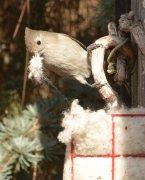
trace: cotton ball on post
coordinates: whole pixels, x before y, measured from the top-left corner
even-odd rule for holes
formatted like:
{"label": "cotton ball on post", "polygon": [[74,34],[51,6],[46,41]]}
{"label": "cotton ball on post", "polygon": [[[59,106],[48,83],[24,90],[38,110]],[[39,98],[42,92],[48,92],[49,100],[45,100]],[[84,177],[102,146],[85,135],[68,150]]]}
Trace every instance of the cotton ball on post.
{"label": "cotton ball on post", "polygon": [[78,104],[78,100],[74,100],[71,106],[71,107],[70,111],[64,113],[64,117],[62,122],[62,126],[64,129],[63,131],[59,133],[58,139],[63,143],[67,144],[67,143],[71,142],[72,138],[78,135],[80,136],[86,132],[86,126],[88,122],[88,119],[86,117],[86,111]]}
{"label": "cotton ball on post", "polygon": [[[106,153],[110,153],[111,151],[111,140],[112,136],[111,129],[112,131],[111,120],[111,116],[110,116],[103,110],[99,110],[95,112],[91,112],[91,111],[87,109],[87,110],[83,109],[78,103],[78,100],[76,100],[72,103],[70,111],[66,112],[65,111],[64,117],[62,121],[62,127],[65,129],[59,134],[58,138],[60,142],[67,144],[71,142],[73,140],[75,143],[75,150],[80,154],[90,154],[92,155],[97,153],[98,154],[101,152]],[[100,139],[104,140],[107,143],[101,143]],[[104,129],[106,129],[106,130],[103,134]]]}

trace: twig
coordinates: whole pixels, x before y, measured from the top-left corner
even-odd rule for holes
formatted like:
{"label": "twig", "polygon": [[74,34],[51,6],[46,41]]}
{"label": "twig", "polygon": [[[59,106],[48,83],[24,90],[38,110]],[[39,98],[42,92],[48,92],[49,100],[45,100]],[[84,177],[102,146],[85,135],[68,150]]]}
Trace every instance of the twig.
{"label": "twig", "polygon": [[[37,178],[37,174],[38,166],[36,161],[34,164],[33,162],[33,169],[32,180],[36,180]],[[35,154],[37,157],[37,147],[35,150]],[[37,122],[36,125],[33,127],[36,128],[37,126]],[[35,134],[36,136],[36,131],[34,132]],[[38,123],[38,120],[37,121]]]}
{"label": "twig", "polygon": [[24,2],[21,13],[16,26],[13,34],[13,39],[15,39],[18,33],[22,20],[24,16],[27,5],[27,3],[25,0]]}
{"label": "twig", "polygon": [[[91,60],[91,64],[92,74],[97,88],[101,96],[105,101],[109,107],[118,107],[119,105],[118,97],[116,93],[114,92],[112,88],[109,84],[106,78],[103,66],[104,63],[105,49],[104,47],[100,47],[98,48],[93,50],[92,53]],[[100,68],[97,68],[98,67]]]}
{"label": "twig", "polygon": [[[108,64],[109,63],[112,62],[112,57],[113,59],[114,54],[116,54],[116,52],[126,44],[129,40],[129,38],[126,38],[126,39],[116,46],[110,53],[107,59]],[[110,73],[111,73],[110,69],[108,69],[107,72]]]}
{"label": "twig", "polygon": [[[36,180],[37,178],[37,172],[38,168],[37,163],[34,163],[33,166],[33,171],[32,180]],[[37,154],[37,152],[34,153]]]}
{"label": "twig", "polygon": [[26,89],[27,85],[27,70],[29,59],[29,54],[30,53],[26,52],[25,65],[24,75],[23,84],[22,97],[21,103],[21,107],[23,108],[25,103]]}
{"label": "twig", "polygon": [[30,1],[28,0],[26,0],[27,4],[27,14],[30,15]]}
{"label": "twig", "polygon": [[[26,52],[25,65],[24,73],[23,86],[22,95],[21,106],[23,109],[25,102],[26,93],[27,83],[27,70],[29,59],[29,54],[30,53]],[[29,26],[30,20],[30,2],[31,1],[27,0],[25,2],[27,10],[27,23]]]}

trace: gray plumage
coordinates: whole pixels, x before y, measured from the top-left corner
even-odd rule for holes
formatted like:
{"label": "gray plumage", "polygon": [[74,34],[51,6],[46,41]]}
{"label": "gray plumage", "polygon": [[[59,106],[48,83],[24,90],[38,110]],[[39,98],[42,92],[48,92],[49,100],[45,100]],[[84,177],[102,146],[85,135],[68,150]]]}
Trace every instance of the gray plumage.
{"label": "gray plumage", "polygon": [[28,28],[26,28],[25,33],[25,43],[28,51],[33,54],[39,53],[44,59],[43,62],[43,68],[46,74],[47,72],[48,71],[53,72],[57,74],[62,77],[75,79],[84,84],[87,84],[86,77],[87,79],[90,75],[90,67],[87,61],[87,52],[77,40],[75,40],[68,36],[64,34],[51,32],[35,30],[32,30]]}

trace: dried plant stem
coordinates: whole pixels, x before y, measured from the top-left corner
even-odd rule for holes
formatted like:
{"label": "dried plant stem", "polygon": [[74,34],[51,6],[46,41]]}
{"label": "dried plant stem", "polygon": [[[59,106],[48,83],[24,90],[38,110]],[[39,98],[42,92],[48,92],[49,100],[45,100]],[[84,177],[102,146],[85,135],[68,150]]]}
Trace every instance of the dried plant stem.
{"label": "dried plant stem", "polygon": [[15,29],[13,35],[13,39],[15,39],[18,33],[21,23],[25,13],[27,5],[27,1],[24,1],[24,2],[21,13],[19,18]]}
{"label": "dried plant stem", "polygon": [[[26,52],[25,65],[24,73],[23,86],[22,95],[21,106],[23,109],[25,102],[26,93],[27,81],[27,70],[29,59],[29,54],[30,53]],[[27,13],[27,23],[29,26],[30,20],[30,1],[28,0],[25,1]]]}
{"label": "dried plant stem", "polygon": [[[34,164],[33,162],[33,169],[32,180],[37,180],[37,177],[38,165],[36,161]],[[35,154],[37,157],[37,149],[36,147]],[[36,128],[38,126],[36,125],[33,127]],[[35,133],[36,135],[36,130]]]}
{"label": "dried plant stem", "polygon": [[27,70],[29,59],[29,54],[30,53],[26,52],[25,65],[24,75],[23,82],[23,86],[22,95],[21,106],[23,109],[25,102],[26,91],[27,83]]}
{"label": "dried plant stem", "polygon": [[37,178],[37,173],[38,167],[36,162],[34,165],[33,163],[33,171],[32,180],[36,180]]}

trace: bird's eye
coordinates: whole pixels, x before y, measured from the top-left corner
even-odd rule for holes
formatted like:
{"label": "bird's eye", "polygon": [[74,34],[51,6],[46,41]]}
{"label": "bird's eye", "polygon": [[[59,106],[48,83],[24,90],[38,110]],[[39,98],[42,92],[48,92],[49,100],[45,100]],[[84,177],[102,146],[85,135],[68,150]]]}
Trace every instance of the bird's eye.
{"label": "bird's eye", "polygon": [[37,45],[41,45],[41,41],[39,39],[37,42]]}

